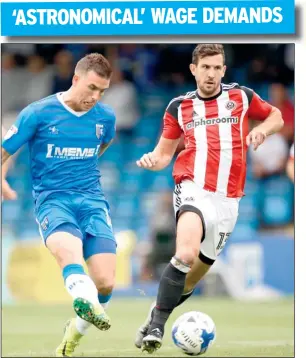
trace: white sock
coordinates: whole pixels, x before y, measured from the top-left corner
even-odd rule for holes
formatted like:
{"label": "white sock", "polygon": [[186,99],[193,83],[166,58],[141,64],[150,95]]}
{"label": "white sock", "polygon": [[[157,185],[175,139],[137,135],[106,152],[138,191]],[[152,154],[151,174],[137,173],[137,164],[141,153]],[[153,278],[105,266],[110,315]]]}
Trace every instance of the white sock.
{"label": "white sock", "polygon": [[79,333],[83,335],[85,335],[86,334],[89,327],[93,325],[92,324],[86,321],[78,316],[76,318],[76,328]]}
{"label": "white sock", "polygon": [[94,305],[99,304],[98,297],[98,292],[96,287],[94,283],[89,276],[82,274],[72,274],[67,277],[65,282],[65,286],[68,292],[72,297],[73,299],[78,298],[78,297],[83,298],[89,301]]}

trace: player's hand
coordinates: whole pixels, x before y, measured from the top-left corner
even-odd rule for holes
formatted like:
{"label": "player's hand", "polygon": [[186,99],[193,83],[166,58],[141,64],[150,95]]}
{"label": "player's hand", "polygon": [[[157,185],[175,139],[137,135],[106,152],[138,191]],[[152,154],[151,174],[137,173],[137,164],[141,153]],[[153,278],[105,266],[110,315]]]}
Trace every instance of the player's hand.
{"label": "player's hand", "polygon": [[137,166],[143,168],[151,168],[155,166],[157,164],[158,160],[156,156],[151,152],[145,154],[139,159],[141,160],[136,161]]}
{"label": "player's hand", "polygon": [[266,135],[263,131],[257,130],[259,129],[254,128],[248,135],[246,138],[246,143],[249,147],[252,143],[253,145],[254,150],[258,150],[257,149],[264,141],[266,137]]}
{"label": "player's hand", "polygon": [[7,181],[8,180],[2,179],[2,200],[16,200],[17,198],[17,194],[10,186]]}

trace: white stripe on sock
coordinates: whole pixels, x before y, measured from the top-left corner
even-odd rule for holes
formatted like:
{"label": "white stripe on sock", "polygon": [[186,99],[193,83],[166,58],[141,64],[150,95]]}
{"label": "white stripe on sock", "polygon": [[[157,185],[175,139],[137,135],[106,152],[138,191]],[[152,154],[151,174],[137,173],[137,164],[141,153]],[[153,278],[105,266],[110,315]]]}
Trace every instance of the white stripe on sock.
{"label": "white stripe on sock", "polygon": [[187,274],[190,271],[191,267],[175,257],[172,257],[171,261],[170,261],[173,266],[180,271]]}

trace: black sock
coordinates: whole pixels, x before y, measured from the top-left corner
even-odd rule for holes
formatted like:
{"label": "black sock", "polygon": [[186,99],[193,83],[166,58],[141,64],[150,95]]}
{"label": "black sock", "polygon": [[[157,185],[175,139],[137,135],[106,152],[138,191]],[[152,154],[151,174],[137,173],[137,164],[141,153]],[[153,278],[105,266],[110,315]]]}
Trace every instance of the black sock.
{"label": "black sock", "polygon": [[[189,292],[184,294],[184,292],[182,295],[176,307],[177,307],[187,300],[192,295],[194,291],[194,288],[193,290]],[[154,310],[154,308],[151,313],[151,318],[152,320]]]}
{"label": "black sock", "polygon": [[[182,262],[178,262],[176,266],[181,269],[176,268],[172,263],[169,263],[162,275],[159,287],[156,306],[154,309],[153,318],[152,322],[150,326],[150,331],[158,327],[164,333],[164,326],[170,315],[179,302],[183,293],[185,283],[186,275],[190,268]],[[179,261],[175,259],[170,262],[176,262]]]}
{"label": "black sock", "polygon": [[182,295],[176,307],[177,307],[187,300],[193,293],[194,292],[194,288],[193,290],[189,292],[184,294],[184,292]]}

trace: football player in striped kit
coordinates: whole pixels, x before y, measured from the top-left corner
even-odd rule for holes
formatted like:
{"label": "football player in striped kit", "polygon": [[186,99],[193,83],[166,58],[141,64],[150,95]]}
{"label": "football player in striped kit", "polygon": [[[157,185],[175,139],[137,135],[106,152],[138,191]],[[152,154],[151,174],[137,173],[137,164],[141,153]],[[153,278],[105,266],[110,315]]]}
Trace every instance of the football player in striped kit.
{"label": "football player in striped kit", "polygon": [[[171,161],[183,134],[185,147],[179,154],[174,165],[173,176],[175,183],[174,198],[173,202],[177,225],[176,252],[163,273],[161,278],[156,302],[151,307],[147,319],[137,332],[135,345],[152,354],[161,346],[165,325],[172,311],[192,294],[195,286],[209,270],[224,247],[234,228],[238,217],[239,201],[243,195],[246,173],[246,149],[251,146],[255,150],[263,143],[266,137],[280,130],[284,124],[280,111],[262,99],[252,90],[237,83],[223,84],[222,79],[226,71],[224,50],[221,44],[200,44],[194,49],[190,69],[196,81],[197,89],[175,98],[169,104],[165,111],[163,131],[160,140],[153,152],[145,154],[136,162],[139,167],[155,171],[164,169]],[[249,118],[262,122],[249,132],[248,125]]]}

